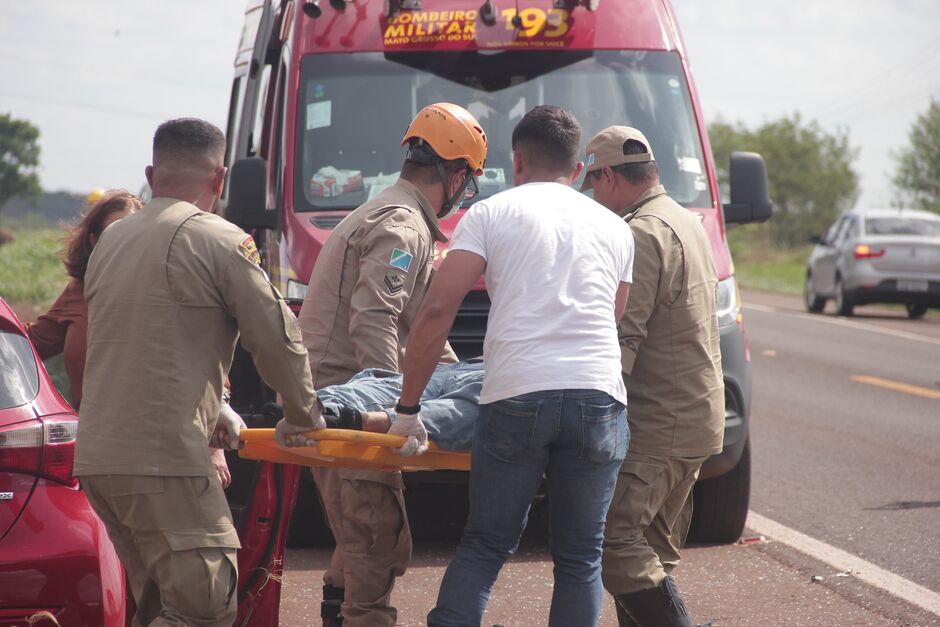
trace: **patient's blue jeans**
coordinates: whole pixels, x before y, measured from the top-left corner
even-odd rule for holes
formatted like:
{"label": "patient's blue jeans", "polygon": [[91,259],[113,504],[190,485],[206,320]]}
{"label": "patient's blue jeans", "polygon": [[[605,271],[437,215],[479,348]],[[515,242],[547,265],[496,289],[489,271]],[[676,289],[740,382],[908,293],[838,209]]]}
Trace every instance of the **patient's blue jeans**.
{"label": "patient's blue jeans", "polygon": [[[421,399],[421,417],[431,440],[444,449],[461,451],[470,449],[479,412],[479,401],[483,378],[483,364],[479,362],[459,362],[455,364],[438,365]],[[342,405],[353,407],[362,411],[386,411],[394,423],[395,417],[394,407],[400,397],[402,378],[401,374],[378,369],[368,369],[353,377],[348,383],[326,387],[317,392],[324,406],[338,414],[336,407]]]}

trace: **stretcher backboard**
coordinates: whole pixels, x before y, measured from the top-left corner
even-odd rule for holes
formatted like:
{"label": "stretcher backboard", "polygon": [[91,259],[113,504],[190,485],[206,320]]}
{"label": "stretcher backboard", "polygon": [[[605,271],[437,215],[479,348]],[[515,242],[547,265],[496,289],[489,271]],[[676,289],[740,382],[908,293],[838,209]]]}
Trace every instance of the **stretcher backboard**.
{"label": "stretcher backboard", "polygon": [[402,457],[392,450],[405,444],[405,437],[352,430],[330,429],[309,432],[307,436],[318,441],[318,445],[285,449],[275,441],[275,429],[244,429],[240,431],[241,446],[238,454],[242,458],[308,466],[322,466],[342,468],[413,471],[450,469],[467,471],[470,467],[470,452],[446,451],[430,443],[428,452],[416,457]]}

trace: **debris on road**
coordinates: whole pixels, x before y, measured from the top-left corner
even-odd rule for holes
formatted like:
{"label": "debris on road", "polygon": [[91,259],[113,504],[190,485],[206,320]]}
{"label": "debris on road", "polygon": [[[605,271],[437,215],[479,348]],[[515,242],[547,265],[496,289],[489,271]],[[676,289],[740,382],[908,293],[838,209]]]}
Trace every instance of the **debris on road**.
{"label": "debris on road", "polygon": [[823,581],[824,577],[817,575],[811,577],[811,582],[814,583],[818,583]]}
{"label": "debris on road", "polygon": [[735,544],[742,545],[748,545],[768,542],[765,536],[757,535],[759,536],[753,536],[740,538]]}

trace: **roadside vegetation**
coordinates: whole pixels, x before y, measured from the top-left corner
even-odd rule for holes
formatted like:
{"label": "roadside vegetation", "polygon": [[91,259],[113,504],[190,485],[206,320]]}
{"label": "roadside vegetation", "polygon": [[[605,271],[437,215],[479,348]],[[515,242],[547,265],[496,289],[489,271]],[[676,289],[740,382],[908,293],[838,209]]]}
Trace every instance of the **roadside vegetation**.
{"label": "roadside vegetation", "polygon": [[811,245],[806,245],[786,248],[773,245],[768,235],[767,228],[760,225],[730,226],[728,232],[728,240],[734,263],[735,274],[740,286],[745,289],[753,289],[794,294],[802,294],[806,270],[806,262],[812,249]]}
{"label": "roadside vegetation", "polygon": [[5,219],[2,225],[13,234],[13,241],[0,246],[0,296],[15,308],[27,308],[40,311],[48,308],[65,286],[68,280],[63,264],[58,254],[61,249],[63,232],[59,227],[44,220],[35,218]]}
{"label": "roadside vegetation", "polygon": [[[0,295],[16,312],[23,322],[30,322],[47,310],[68,282],[68,277],[59,255],[62,248],[63,229],[42,218],[33,216],[24,218],[3,218],[2,228],[13,234],[13,241],[0,245]],[[45,366],[59,392],[71,403],[71,393],[62,355],[58,355],[44,361]]]}

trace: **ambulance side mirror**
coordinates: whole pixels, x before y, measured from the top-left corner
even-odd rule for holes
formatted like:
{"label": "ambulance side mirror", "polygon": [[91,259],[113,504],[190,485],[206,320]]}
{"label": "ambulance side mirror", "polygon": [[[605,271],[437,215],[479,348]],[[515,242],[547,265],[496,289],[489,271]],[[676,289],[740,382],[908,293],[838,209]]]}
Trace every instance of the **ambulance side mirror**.
{"label": "ambulance side mirror", "polygon": [[277,211],[266,209],[267,199],[267,178],[265,159],[258,157],[246,157],[238,160],[232,165],[229,184],[229,198],[225,213],[226,219],[245,230],[261,228],[274,229],[277,223]]}
{"label": "ambulance side mirror", "polygon": [[767,221],[773,214],[773,205],[768,193],[768,183],[765,164],[760,154],[749,152],[732,152],[730,159],[729,173],[731,202],[723,204],[725,224],[760,222]]}

